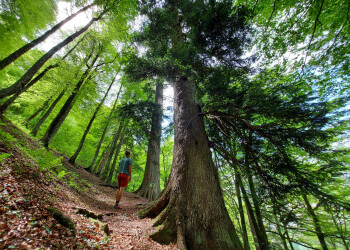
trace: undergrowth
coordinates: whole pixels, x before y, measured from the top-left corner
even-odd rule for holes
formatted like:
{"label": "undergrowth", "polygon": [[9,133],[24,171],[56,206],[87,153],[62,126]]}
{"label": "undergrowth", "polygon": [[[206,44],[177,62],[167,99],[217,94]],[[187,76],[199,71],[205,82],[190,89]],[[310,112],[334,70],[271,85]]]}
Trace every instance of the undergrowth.
{"label": "undergrowth", "polygon": [[[55,156],[52,152],[48,150],[41,146],[33,147],[32,145],[28,145],[28,137],[21,131],[14,127],[10,127],[11,132],[8,132],[3,129],[3,126],[7,126],[9,125],[0,120],[0,139],[7,147],[11,149],[15,149],[22,153],[26,157],[30,159],[34,162],[33,167],[36,165],[39,171],[45,174],[47,180],[50,181],[57,180],[61,180],[65,181],[68,185],[79,191],[86,191],[91,184],[84,180],[79,178],[78,174],[67,169],[62,163],[62,157]],[[12,154],[6,153],[0,153],[0,161],[12,156]],[[36,139],[31,138],[32,141]]]}

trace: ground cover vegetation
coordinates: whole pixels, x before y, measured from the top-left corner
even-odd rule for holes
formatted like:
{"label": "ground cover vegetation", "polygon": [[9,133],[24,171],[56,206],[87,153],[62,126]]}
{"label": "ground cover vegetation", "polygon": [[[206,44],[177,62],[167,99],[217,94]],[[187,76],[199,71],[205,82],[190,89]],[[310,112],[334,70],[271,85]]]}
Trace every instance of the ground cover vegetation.
{"label": "ground cover vegetation", "polygon": [[[141,1],[128,0],[64,1],[72,9],[67,17],[58,22],[61,1],[41,0],[28,4],[24,1],[2,0],[0,4],[0,108],[4,128],[13,129],[7,119],[38,143],[33,149],[24,142],[18,147],[35,160],[39,171],[55,176],[54,182],[62,179],[81,192],[86,192],[90,184],[69,171],[66,167],[83,169],[96,176],[107,186],[117,186],[116,171],[126,149],[132,152],[133,178],[126,190],[149,200],[137,209],[140,221],[154,218],[154,231],[147,231],[151,239],[162,244],[173,244],[182,249],[350,249],[350,235],[348,228],[350,203],[349,166],[349,54],[350,4],[346,1],[286,1],[282,0],[256,1],[191,1],[187,0]],[[17,140],[2,130],[0,135],[4,144],[0,157],[2,172],[16,164],[8,145]],[[63,28],[84,13],[89,19],[69,30]],[[163,96],[171,89],[175,93],[170,101]],[[8,239],[7,231],[3,228],[0,237]],[[54,36],[53,45],[47,49],[48,40]],[[104,241],[101,246],[117,244]],[[20,240],[14,241],[5,247],[17,244]]]}

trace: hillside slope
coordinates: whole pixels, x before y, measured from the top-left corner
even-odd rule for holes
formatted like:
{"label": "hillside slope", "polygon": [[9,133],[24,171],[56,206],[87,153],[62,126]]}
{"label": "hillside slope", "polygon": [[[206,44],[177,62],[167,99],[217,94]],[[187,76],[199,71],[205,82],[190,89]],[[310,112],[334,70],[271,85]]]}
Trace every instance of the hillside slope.
{"label": "hillside slope", "polygon": [[[126,192],[121,201],[122,210],[114,211],[112,207],[115,199],[116,189],[100,185],[102,180],[82,169],[68,164],[67,158],[54,152],[47,151],[40,146],[37,141],[21,131],[8,121],[1,117],[0,125],[0,249],[8,249],[65,248],[136,249],[176,249],[175,245],[167,246],[161,245],[153,241],[147,236],[153,230],[150,219],[139,219],[135,214],[149,201],[131,193]],[[57,215],[49,208],[54,208],[62,212],[63,216],[75,223],[75,233],[64,226],[62,221],[57,220]],[[92,219],[85,215],[78,213],[79,209],[84,212],[86,210],[100,217],[98,219]],[[110,237],[106,235],[105,225],[108,225]]]}

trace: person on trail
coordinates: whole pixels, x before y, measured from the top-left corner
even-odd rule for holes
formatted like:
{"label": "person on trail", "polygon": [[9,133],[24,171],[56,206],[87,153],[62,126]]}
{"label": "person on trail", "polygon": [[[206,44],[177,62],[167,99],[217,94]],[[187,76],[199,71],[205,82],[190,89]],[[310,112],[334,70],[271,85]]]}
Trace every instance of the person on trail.
{"label": "person on trail", "polygon": [[131,181],[132,165],[132,160],[130,157],[130,151],[126,150],[125,154],[125,158],[122,159],[119,164],[118,179],[118,191],[116,195],[116,202],[114,207],[112,208],[117,209],[122,209],[119,205],[122,195],[129,182]]}

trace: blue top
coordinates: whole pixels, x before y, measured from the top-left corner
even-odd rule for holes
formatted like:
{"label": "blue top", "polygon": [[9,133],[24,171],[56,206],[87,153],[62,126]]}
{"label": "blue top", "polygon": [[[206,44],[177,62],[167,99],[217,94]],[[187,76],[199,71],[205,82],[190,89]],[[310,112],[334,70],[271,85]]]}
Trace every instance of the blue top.
{"label": "blue top", "polygon": [[128,175],[129,177],[129,170],[128,166],[131,165],[132,165],[132,159],[126,157],[122,159],[119,164],[119,172],[120,174],[123,173]]}

